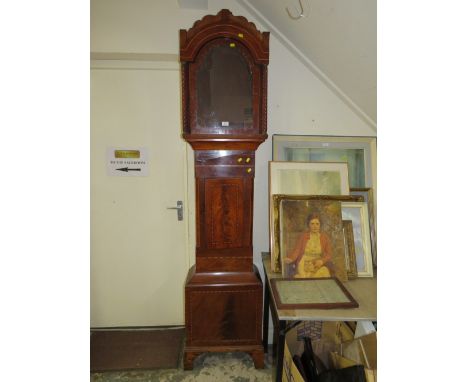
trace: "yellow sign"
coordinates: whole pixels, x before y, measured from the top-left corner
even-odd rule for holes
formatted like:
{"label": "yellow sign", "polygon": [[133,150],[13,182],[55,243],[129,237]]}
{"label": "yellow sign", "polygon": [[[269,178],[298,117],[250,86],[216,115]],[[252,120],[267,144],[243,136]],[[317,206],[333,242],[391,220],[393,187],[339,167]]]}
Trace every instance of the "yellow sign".
{"label": "yellow sign", "polygon": [[138,150],[115,150],[114,153],[114,157],[117,158],[140,158],[140,151]]}

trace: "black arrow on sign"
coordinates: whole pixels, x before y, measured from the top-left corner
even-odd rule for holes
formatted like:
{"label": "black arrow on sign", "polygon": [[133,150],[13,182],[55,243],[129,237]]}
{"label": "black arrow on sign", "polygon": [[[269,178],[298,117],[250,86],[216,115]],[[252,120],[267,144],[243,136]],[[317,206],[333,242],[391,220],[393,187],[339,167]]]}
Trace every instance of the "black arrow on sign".
{"label": "black arrow on sign", "polygon": [[141,171],[141,169],[139,168],[132,168],[124,167],[126,168],[122,168],[116,169],[116,170],[128,172],[129,171]]}

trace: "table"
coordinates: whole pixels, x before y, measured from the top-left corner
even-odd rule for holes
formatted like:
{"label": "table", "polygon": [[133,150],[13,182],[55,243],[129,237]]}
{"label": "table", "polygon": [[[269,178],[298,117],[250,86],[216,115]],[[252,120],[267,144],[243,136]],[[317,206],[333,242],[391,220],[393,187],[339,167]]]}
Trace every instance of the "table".
{"label": "table", "polygon": [[278,309],[272,290],[271,283],[271,279],[282,277],[280,273],[274,273],[271,271],[270,252],[262,252],[262,258],[263,268],[265,276],[264,297],[263,334],[263,346],[266,354],[268,350],[269,309],[271,311],[274,327],[274,337],[276,344],[274,351],[276,354],[276,361],[273,366],[274,380],[280,382],[282,377],[283,359],[284,355],[285,335],[289,328],[294,322],[303,321],[377,321],[377,277],[369,278],[360,278],[342,283],[345,287],[359,304],[359,308],[345,309],[296,309],[290,310]]}

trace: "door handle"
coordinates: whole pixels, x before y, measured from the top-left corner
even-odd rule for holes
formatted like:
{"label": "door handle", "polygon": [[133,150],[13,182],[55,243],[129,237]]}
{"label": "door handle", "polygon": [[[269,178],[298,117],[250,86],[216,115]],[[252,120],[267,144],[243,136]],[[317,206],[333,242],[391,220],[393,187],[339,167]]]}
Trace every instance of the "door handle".
{"label": "door handle", "polygon": [[183,219],[183,202],[179,200],[178,202],[177,200],[177,206],[175,207],[167,207],[167,209],[173,209],[177,210],[177,213],[178,221],[182,221]]}

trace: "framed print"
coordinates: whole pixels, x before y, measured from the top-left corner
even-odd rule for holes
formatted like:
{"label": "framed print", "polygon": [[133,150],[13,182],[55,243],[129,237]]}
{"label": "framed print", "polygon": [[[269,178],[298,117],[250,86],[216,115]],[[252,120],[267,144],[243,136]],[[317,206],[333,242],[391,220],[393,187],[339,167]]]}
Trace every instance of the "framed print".
{"label": "framed print", "polygon": [[354,244],[355,246],[356,262],[358,277],[373,277],[372,257],[370,239],[369,219],[367,206],[367,202],[342,202],[342,216],[343,220],[351,220],[353,225]]}
{"label": "framed print", "polygon": [[344,308],[353,308],[360,307],[358,303],[340,281],[334,278],[315,278],[295,279],[273,278],[271,280],[272,290],[278,309],[321,309]]}
{"label": "framed print", "polygon": [[[271,209],[273,220],[272,228],[270,234],[271,258],[272,270],[275,272],[282,272],[284,275],[291,276],[291,269],[287,270],[283,272],[283,268],[281,258],[281,243],[280,208],[282,201],[293,202],[298,202],[294,206],[296,209],[297,217],[304,220],[307,218],[307,214],[313,212],[314,203],[322,203],[328,201],[342,202],[344,201],[351,202],[364,201],[363,197],[358,195],[355,196],[347,195],[284,195],[278,194],[272,196]],[[307,230],[305,223],[298,228],[300,230]]]}
{"label": "framed print", "polygon": [[343,220],[342,223],[343,224],[345,256],[345,263],[348,279],[353,279],[357,278],[357,271],[355,250],[354,243],[353,225],[351,220]]}
{"label": "framed print", "polygon": [[372,257],[374,266],[377,266],[377,234],[375,221],[374,208],[374,199],[373,192],[372,188],[350,188],[350,195],[360,195],[364,197],[364,201],[367,203],[369,216],[369,220],[371,240],[371,245]]}
{"label": "framed print", "polygon": [[335,277],[343,281],[347,281],[344,253],[344,240],[342,227],[341,208],[340,202],[335,200],[311,199],[292,199],[284,198],[279,201],[278,210],[278,238],[282,272],[282,276],[286,278],[312,278]]}
{"label": "framed print", "polygon": [[[269,161],[269,172],[270,222],[270,238],[273,231],[273,212],[271,206],[271,196],[275,194],[302,195],[349,195],[348,166],[345,162],[334,163],[331,162],[323,163],[279,162]],[[272,272],[281,272],[281,267],[272,263]]]}

